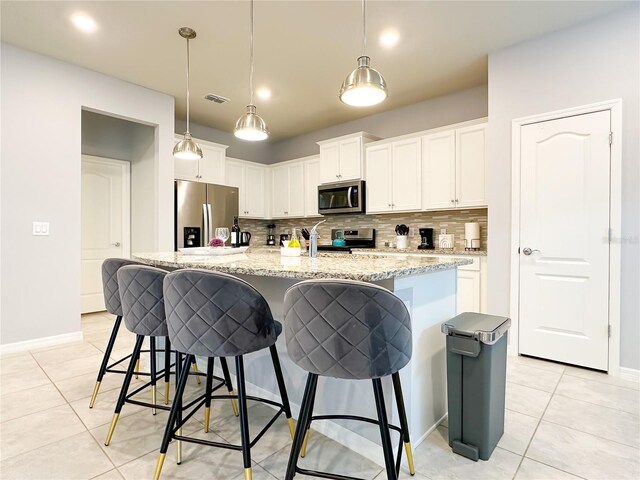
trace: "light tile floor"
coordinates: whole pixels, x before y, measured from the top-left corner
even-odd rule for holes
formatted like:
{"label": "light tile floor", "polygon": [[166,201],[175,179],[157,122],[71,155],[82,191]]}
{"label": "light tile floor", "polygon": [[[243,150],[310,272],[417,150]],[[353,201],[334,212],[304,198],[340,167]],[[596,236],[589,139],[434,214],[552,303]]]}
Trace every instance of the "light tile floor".
{"label": "light tile floor", "polygon": [[[125,405],[111,445],[106,448],[103,443],[122,379],[121,375],[106,375],[94,410],[87,409],[100,359],[114,319],[111,315],[100,313],[82,317],[84,342],[0,357],[0,479],[151,479],[167,414],[160,411],[154,418],[146,408]],[[591,371],[524,357],[508,357],[505,433],[489,461],[476,463],[452,453],[447,444],[447,422],[441,425],[415,450],[416,480],[461,479],[640,479],[640,384]],[[163,478],[183,479],[204,478],[239,480],[243,478],[240,452],[186,444],[180,467],[170,460],[176,455],[172,444],[163,471]],[[319,434],[313,434],[309,443],[309,453],[302,463],[304,467],[325,469],[370,479],[382,480],[386,476],[381,467]],[[278,421],[253,450],[254,480],[283,479],[291,440],[285,421]],[[239,442],[237,422],[227,402],[214,402],[210,438],[233,442]],[[253,432],[262,426],[271,411],[260,404],[249,407]],[[116,355],[130,352],[134,336],[123,328],[116,345]],[[194,417],[184,430],[202,436],[202,424]],[[194,395],[203,388],[190,381],[189,392]],[[411,478],[404,468],[400,478]]]}

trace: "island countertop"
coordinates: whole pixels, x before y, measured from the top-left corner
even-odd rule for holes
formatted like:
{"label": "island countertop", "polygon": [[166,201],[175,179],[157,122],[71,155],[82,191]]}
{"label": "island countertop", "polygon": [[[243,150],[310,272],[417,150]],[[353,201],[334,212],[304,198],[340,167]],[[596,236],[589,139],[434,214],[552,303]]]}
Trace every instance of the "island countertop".
{"label": "island countertop", "polygon": [[472,263],[472,259],[458,259],[443,257],[434,258],[413,256],[354,255],[329,253],[320,253],[317,258],[311,258],[306,255],[299,257],[282,257],[279,252],[257,249],[252,252],[251,248],[247,253],[221,256],[207,255],[187,255],[177,252],[134,253],[132,259],[157,267],[174,268],[202,268],[231,274],[303,279],[326,278],[336,278],[371,282],[453,269],[463,265]]}

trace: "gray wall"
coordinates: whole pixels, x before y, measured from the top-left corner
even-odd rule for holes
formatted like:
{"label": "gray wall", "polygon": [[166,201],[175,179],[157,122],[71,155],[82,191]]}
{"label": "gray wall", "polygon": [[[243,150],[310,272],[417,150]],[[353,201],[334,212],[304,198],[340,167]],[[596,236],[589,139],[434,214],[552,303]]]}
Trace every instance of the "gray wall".
{"label": "gray wall", "polygon": [[315,142],[359,131],[364,131],[385,138],[392,137],[487,116],[487,86],[485,85],[463,91],[373,115],[281,141],[275,142],[271,145],[271,163],[283,161],[310,155],[318,154],[319,150]]}
{"label": "gray wall", "polygon": [[640,59],[640,5],[635,5],[596,20],[491,54],[489,58],[489,163],[488,184],[489,206],[489,245],[490,243],[488,300],[490,312],[497,314],[509,314],[511,199],[511,119],[618,98],[623,100],[622,165],[622,186],[621,359],[621,366],[640,369],[640,350],[638,346],[640,335],[640,259],[638,242],[640,226],[640,149],[639,142],[640,122],[639,99]]}

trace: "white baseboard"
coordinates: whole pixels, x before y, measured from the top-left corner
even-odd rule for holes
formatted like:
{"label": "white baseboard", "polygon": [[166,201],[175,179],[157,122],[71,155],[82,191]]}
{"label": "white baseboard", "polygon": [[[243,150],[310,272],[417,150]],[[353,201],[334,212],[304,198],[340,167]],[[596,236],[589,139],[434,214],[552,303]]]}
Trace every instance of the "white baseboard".
{"label": "white baseboard", "polygon": [[640,382],[640,370],[624,367],[619,367],[617,376],[622,379],[631,381]]}
{"label": "white baseboard", "polygon": [[82,341],[83,339],[83,333],[80,331],[70,333],[40,338],[7,344],[0,345],[0,355],[4,355],[37,349],[51,347],[67,343]]}

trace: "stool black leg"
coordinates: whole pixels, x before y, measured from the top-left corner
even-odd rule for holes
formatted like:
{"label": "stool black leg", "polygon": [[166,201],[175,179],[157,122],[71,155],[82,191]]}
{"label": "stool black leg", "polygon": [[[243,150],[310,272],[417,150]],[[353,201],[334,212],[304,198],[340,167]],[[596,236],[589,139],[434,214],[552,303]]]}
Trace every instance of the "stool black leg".
{"label": "stool black leg", "polygon": [[181,401],[189,375],[189,366],[191,361],[188,355],[185,361],[185,367],[181,370],[179,366],[180,355],[176,352],[176,371],[177,375],[175,396],[164,433],[160,449],[160,454],[158,458],[154,475],[154,480],[159,480],[163,464],[165,459],[169,444],[173,436],[173,430],[178,418],[178,414],[181,408]]}
{"label": "stool black leg", "polygon": [[[150,342],[150,376],[152,399],[152,404],[155,405],[157,400],[156,395],[157,392],[156,387],[156,374],[157,370],[156,357],[156,338],[151,336],[149,340]],[[156,409],[154,406],[152,409],[152,414],[156,416]]]}
{"label": "stool black leg", "polygon": [[249,430],[246,392],[243,361],[243,357],[241,355],[235,357],[236,361],[236,372],[238,389],[238,393],[240,416],[240,427],[244,469],[244,480],[252,480],[252,472],[250,448],[250,434]]}
{"label": "stool black leg", "polygon": [[381,437],[385,461],[387,476],[387,480],[397,480],[397,476],[394,463],[394,456],[390,437],[388,421],[385,406],[384,397],[381,380],[377,378],[372,380],[375,399]]}
{"label": "stool black leg", "polygon": [[101,383],[109,363],[110,358],[117,336],[122,320],[122,316],[117,316],[105,350],[102,362],[99,370],[95,387],[90,401],[89,408],[93,408]]}
{"label": "stool black leg", "polygon": [[300,453],[307,424],[311,421],[312,407],[314,401],[318,379],[318,375],[309,372],[308,376],[302,402],[300,414],[298,420],[297,426],[285,476],[285,480],[291,480],[295,477],[298,457]]}
{"label": "stool black leg", "polygon": [[142,348],[144,337],[143,335],[137,335],[133,351],[127,371],[121,389],[118,401],[117,401],[114,413],[105,443],[105,447],[109,445],[113,434],[122,408],[126,400],[127,393],[133,376],[136,362],[136,360],[139,356]]}
{"label": "stool black leg", "polygon": [[209,357],[207,360],[207,371],[206,382],[205,399],[204,422],[204,432],[207,433],[209,432],[210,415],[211,397],[211,391],[213,382],[214,364],[214,357]]}
{"label": "stool black leg", "polygon": [[164,381],[164,402],[166,406],[169,402],[170,379],[171,369],[171,346],[170,342],[169,337],[165,337],[164,364],[165,362]]}
{"label": "stool black leg", "polygon": [[[232,384],[227,362],[224,357],[220,357],[221,366],[222,368],[225,381],[229,395],[235,395]],[[233,411],[235,416],[237,417],[239,416],[239,412],[236,400],[232,398],[231,401]]]}
{"label": "stool black leg", "polygon": [[[193,356],[185,353],[184,357],[181,353],[177,353],[178,357],[176,361],[176,366],[180,365],[179,375],[183,375],[188,378],[191,366],[193,362]],[[176,421],[179,426],[182,422],[182,404],[184,388],[179,396],[177,396],[177,391],[178,387],[176,383],[176,397],[173,404],[177,406],[176,413]],[[182,456],[182,441],[177,440],[176,445],[176,461],[179,466],[181,464]],[[176,435],[182,435],[182,427],[180,426],[176,431]]]}
{"label": "stool black leg", "polygon": [[403,440],[405,448],[410,475],[415,475],[415,470],[412,453],[409,430],[400,379],[398,371],[392,375],[395,396],[400,419],[400,423],[402,431]]}
{"label": "stool black leg", "polygon": [[273,365],[284,410],[287,419],[291,437],[293,440],[295,432],[295,426],[293,421],[288,397],[285,384],[277,351],[276,346],[273,345],[269,347]]}

